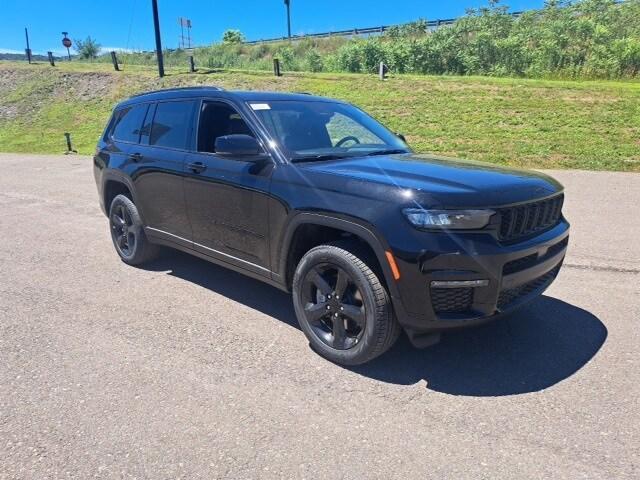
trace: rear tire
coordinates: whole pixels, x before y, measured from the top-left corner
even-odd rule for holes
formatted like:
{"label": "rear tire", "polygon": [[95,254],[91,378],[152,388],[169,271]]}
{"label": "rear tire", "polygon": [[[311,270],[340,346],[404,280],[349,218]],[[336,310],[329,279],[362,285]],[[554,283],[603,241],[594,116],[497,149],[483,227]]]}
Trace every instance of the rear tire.
{"label": "rear tire", "polygon": [[142,221],[135,205],[129,198],[124,195],[117,195],[112,201],[109,212],[109,221],[112,239],[115,248],[122,261],[130,265],[140,265],[156,258],[160,252],[160,247],[149,242],[145,234]]}
{"label": "rear tire", "polygon": [[355,242],[342,241],[313,248],[303,256],[296,269],[293,281],[293,303],[299,323],[314,350],[327,359],[342,365],[357,365],[365,363],[384,353],[394,344],[402,330],[394,316],[390,297],[384,285],[365,261],[366,257]]}

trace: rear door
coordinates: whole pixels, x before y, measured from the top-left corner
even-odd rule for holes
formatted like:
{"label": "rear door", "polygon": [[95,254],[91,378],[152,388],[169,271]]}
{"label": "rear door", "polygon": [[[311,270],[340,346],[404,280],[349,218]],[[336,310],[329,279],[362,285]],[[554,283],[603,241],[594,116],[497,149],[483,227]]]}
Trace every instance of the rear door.
{"label": "rear door", "polygon": [[141,141],[136,150],[130,153],[137,163],[138,168],[133,179],[136,189],[139,206],[149,233],[191,247],[192,232],[184,196],[184,160],[192,143],[193,119],[196,100],[170,100],[156,103],[150,108],[141,132]]}
{"label": "rear door", "polygon": [[269,220],[268,209],[272,164],[257,165],[244,159],[215,155],[215,139],[220,136],[232,134],[246,134],[256,137],[255,133],[235,107],[229,103],[221,101],[203,101],[199,109],[199,118],[195,152],[187,154],[185,165],[185,195],[193,232],[194,248],[207,255],[263,275],[269,275],[270,267],[268,248]]}
{"label": "rear door", "polygon": [[[115,171],[119,171],[130,174],[135,170],[135,166],[129,156],[131,151],[137,148],[140,138],[141,128],[149,107],[149,103],[144,103],[124,106],[115,111],[105,136],[99,144],[100,148],[98,155],[104,166],[107,166]],[[106,205],[107,211],[110,206]]]}

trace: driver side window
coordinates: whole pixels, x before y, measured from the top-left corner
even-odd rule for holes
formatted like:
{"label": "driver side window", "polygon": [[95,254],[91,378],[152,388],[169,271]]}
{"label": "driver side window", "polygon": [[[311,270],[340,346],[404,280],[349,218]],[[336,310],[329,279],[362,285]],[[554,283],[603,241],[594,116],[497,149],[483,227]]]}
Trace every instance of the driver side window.
{"label": "driver side window", "polygon": [[326,125],[326,128],[331,140],[332,146],[336,146],[340,141],[346,138],[352,138],[358,140],[344,141],[345,146],[352,146],[353,143],[368,144],[385,144],[385,142],[368,130],[350,118],[340,113],[335,113]]}
{"label": "driver side window", "polygon": [[215,153],[215,142],[218,137],[235,134],[243,134],[256,137],[246,123],[235,109],[226,103],[218,102],[204,102],[201,107],[198,130],[197,151],[202,152]]}

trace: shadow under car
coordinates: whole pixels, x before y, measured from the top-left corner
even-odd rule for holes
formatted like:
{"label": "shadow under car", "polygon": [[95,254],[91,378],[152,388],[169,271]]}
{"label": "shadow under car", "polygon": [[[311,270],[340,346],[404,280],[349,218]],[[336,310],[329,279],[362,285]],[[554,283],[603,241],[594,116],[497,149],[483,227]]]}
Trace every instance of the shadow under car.
{"label": "shadow under car", "polygon": [[[424,380],[428,389],[448,394],[471,396],[498,396],[519,394],[538,391],[550,387],[574,374],[596,354],[607,338],[607,329],[597,317],[585,310],[553,297],[544,295],[510,315],[479,327],[446,333],[439,344],[423,350],[413,348],[404,334],[389,352],[364,365],[346,368],[361,375],[387,383],[410,385]],[[290,295],[266,284],[180,252],[169,252],[145,268],[149,270],[161,271],[199,285],[279,320],[299,329]]]}

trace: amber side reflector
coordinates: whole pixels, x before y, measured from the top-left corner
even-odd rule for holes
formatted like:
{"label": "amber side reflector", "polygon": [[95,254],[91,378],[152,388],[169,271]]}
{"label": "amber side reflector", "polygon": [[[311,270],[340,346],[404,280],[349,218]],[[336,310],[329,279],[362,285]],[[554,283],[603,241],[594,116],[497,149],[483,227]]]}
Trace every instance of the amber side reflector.
{"label": "amber side reflector", "polygon": [[400,279],[400,273],[394,258],[393,254],[389,251],[385,251],[385,253],[386,257],[391,269],[393,276],[396,281]]}

